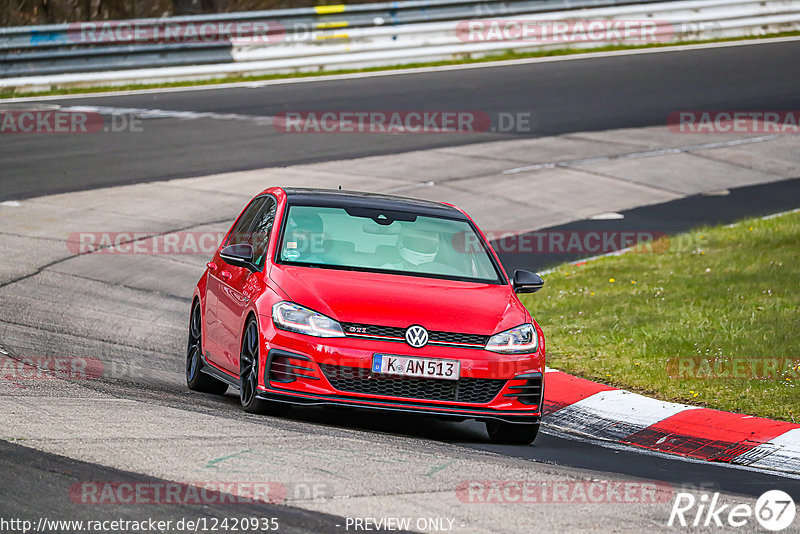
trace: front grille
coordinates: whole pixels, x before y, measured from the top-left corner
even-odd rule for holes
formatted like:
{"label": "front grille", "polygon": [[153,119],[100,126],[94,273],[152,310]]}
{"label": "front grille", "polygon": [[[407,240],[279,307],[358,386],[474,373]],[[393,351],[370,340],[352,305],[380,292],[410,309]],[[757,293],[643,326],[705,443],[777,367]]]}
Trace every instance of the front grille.
{"label": "front grille", "polygon": [[[354,323],[341,323],[345,335],[356,337],[386,337],[401,341],[405,341],[405,336],[406,328],[384,326]],[[443,344],[474,345],[483,348],[486,344],[490,336],[451,332],[433,331],[429,331],[429,344]]]}
{"label": "front grille", "polygon": [[500,379],[487,379],[465,378],[454,380],[408,377],[398,377],[373,374],[369,368],[347,367],[321,363],[320,368],[336,390],[348,392],[389,396],[403,398],[460,402],[481,404],[489,402],[495,398],[507,380]]}
{"label": "front grille", "polygon": [[474,344],[484,347],[488,341],[489,336],[485,336],[473,334],[456,333],[448,332],[440,332],[430,332],[430,342],[438,342],[464,344]]}
{"label": "front grille", "polygon": [[404,328],[362,324],[354,323],[340,323],[346,335],[356,334],[366,336],[373,336],[390,337],[404,339],[405,333],[405,329]]}

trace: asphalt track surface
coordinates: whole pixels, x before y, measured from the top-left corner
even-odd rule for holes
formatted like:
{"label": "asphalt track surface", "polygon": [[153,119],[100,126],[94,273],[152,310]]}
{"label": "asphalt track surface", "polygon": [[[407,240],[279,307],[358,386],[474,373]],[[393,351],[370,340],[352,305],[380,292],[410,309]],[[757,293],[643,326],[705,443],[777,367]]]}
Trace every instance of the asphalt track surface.
{"label": "asphalt track surface", "polygon": [[688,462],[683,459],[661,454],[656,455],[632,448],[609,448],[598,442],[584,441],[547,430],[539,434],[533,446],[497,445],[487,441],[483,424],[472,421],[456,423],[421,417],[396,417],[388,418],[362,411],[347,411],[339,413],[321,409],[296,408],[291,412],[290,417],[306,421],[410,436],[448,442],[472,448],[546,464],[585,469],[601,473],[613,473],[639,479],[654,480],[668,484],[677,490],[683,489],[711,492],[715,491],[757,497],[769,489],[779,488],[788,493],[797,501],[800,496],[800,479],[792,479],[754,471],[745,471],[707,462]]}
{"label": "asphalt track surface", "polygon": [[[98,507],[76,506],[72,499],[75,494],[74,484],[84,480],[103,481],[136,484],[157,484],[164,482],[146,476],[79,461],[39,451],[0,440],[0,467],[4,482],[0,488],[0,516],[7,521],[11,518],[28,521],[36,526],[41,518],[57,521],[66,518],[77,521],[128,521],[139,522],[143,520],[141,504],[112,504]],[[341,532],[342,519],[331,515],[263,502],[228,504],[212,503],[217,498],[213,494],[201,504],[176,505],[171,503],[147,506],[147,517],[155,521],[178,521],[183,518],[194,521],[204,517],[208,526],[213,521],[237,518],[274,518],[279,526],[279,531],[296,534]],[[52,528],[39,531],[67,531],[67,529]],[[12,532],[17,529],[4,529],[3,532]],[[119,531],[134,531],[134,529],[119,529]]]}
{"label": "asphalt track surface", "polygon": [[[302,109],[375,110],[418,109],[483,110],[491,113],[533,111],[538,120],[533,136],[663,124],[668,113],[680,109],[798,109],[800,77],[794,66],[800,63],[800,42],[701,50],[689,54],[665,53],[505,67],[268,87],[63,100],[62,105],[111,106],[270,116],[281,111]],[[412,136],[281,135],[270,129],[248,123],[164,118],[151,121],[146,135],[101,133],[93,136],[11,136],[0,145],[0,158],[3,162],[0,199],[16,199],[52,193],[237,170],[361,156],[509,138],[507,134]],[[448,442],[538,462],[646,478],[685,487],[755,496],[777,486],[800,500],[800,480],[608,446],[544,432],[533,447],[491,445],[481,425],[469,422],[457,424],[416,417],[387,418],[377,414],[302,408],[293,411],[289,417],[298,421],[397,434]],[[0,514],[38,517],[45,508],[74,515],[75,506],[64,498],[64,489],[76,480],[136,480],[140,475],[120,472],[0,442],[0,470],[6,483],[0,491]],[[677,232],[698,224],[712,224],[794,208],[800,203],[800,179],[744,188],[720,197],[698,196],[625,212],[623,221],[581,221],[555,229],[591,229],[658,228]],[[283,524],[297,526],[296,532],[332,532],[336,517],[259,504],[251,511],[285,518]],[[164,509],[164,518],[179,515],[227,516],[225,509]],[[516,258],[506,259],[507,265],[539,268],[553,263],[552,258]],[[119,388],[127,394],[145,398],[161,385],[136,384]],[[137,517],[134,508],[105,510],[109,517]],[[222,411],[238,409],[230,391],[225,401],[218,401]],[[47,496],[60,495],[57,503]],[[162,513],[155,507],[152,516]]]}
{"label": "asphalt track surface", "polygon": [[[147,119],[145,131],[67,135],[43,134],[5,135],[0,146],[0,201],[114,185],[214,174],[223,172],[366,156],[488,141],[665,124],[668,114],[680,110],[800,110],[800,41],[785,42],[632,55],[304,83],[241,88],[50,100],[36,105],[95,106],[226,114],[262,118],[288,111],[444,111],[475,111],[487,113],[496,125],[498,113],[532,113],[532,131],[511,134],[498,132],[400,135],[372,134],[285,134],[259,121],[173,118]],[[32,103],[5,104],[0,106],[30,109]]]}

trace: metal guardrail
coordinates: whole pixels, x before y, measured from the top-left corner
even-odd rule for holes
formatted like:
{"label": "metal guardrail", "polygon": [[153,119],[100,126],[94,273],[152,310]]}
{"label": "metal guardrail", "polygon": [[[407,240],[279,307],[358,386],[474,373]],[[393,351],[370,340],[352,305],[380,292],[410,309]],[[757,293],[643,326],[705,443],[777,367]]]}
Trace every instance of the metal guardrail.
{"label": "metal guardrail", "polygon": [[[309,8],[288,9],[145,19],[119,22],[135,22],[138,27],[154,27],[166,24],[188,24],[274,21],[289,27],[325,28],[330,26],[363,27],[491,17],[530,13],[630,4],[634,1],[641,3],[659,2],[663,0],[408,0],[399,2],[320,6]],[[47,25],[0,28],[0,51],[15,49],[53,47],[75,44],[68,35],[79,23],[69,24]]]}
{"label": "metal guardrail", "polygon": [[[235,44],[229,39],[212,39],[208,42],[146,43],[133,44],[113,33],[98,43],[80,39],[81,23],[71,24],[0,28],[0,78],[75,72],[93,72],[120,69],[222,63],[234,61],[230,51]],[[516,0],[506,1],[484,0],[412,0],[401,2],[361,4],[209,15],[146,19],[121,22],[135,25],[145,33],[156,31],[170,24],[179,26],[230,23],[239,25],[262,23],[283,28],[290,41],[296,41],[299,33],[334,31],[334,35],[344,29],[388,27],[433,22],[504,16],[527,13],[539,13],[592,7],[622,5],[631,0]],[[268,32],[251,31],[239,36],[255,41]],[[643,0],[650,3],[663,0]]]}
{"label": "metal guardrail", "polygon": [[[97,23],[96,33],[88,23],[8,28],[0,28],[0,88],[35,90],[55,86],[110,85],[179,80],[205,79],[235,75],[363,67],[486,55],[510,50],[521,51],[571,47],[587,47],[626,42],[612,39],[569,42],[543,42],[505,39],[473,42],[459,35],[458,22],[480,19],[527,21],[615,20],[654,20],[661,35],[668,31],[673,42],[800,30],[800,0],[693,0],[677,1],[651,0],[631,5],[627,0],[514,0],[510,1],[438,0],[413,0],[405,2],[337,6],[128,21],[116,23]],[[164,42],[165,28],[198,28],[204,25],[212,30],[196,41]],[[100,28],[126,24],[141,31],[142,42],[132,43],[133,31],[102,34]],[[241,30],[233,37],[225,32],[226,24]],[[89,28],[88,36],[101,35],[101,39],[87,38],[83,31]]]}

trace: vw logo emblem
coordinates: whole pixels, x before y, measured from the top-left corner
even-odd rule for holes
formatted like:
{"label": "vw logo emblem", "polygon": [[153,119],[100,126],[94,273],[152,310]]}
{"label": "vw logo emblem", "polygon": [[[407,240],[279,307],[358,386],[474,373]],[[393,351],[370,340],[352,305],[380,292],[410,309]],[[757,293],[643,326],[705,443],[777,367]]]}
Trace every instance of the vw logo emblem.
{"label": "vw logo emblem", "polygon": [[420,348],[424,346],[428,343],[429,336],[428,332],[424,327],[417,325],[412,325],[406,330],[405,337],[407,344],[415,348]]}

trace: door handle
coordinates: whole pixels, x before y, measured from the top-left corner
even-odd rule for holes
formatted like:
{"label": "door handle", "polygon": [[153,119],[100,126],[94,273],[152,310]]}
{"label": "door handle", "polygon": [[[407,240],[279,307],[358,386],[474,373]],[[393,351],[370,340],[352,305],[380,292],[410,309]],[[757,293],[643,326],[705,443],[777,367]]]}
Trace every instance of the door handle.
{"label": "door handle", "polygon": [[213,270],[211,271],[216,271],[217,267],[216,263],[212,261],[211,261],[206,264],[208,269]]}
{"label": "door handle", "polygon": [[229,280],[232,276],[232,275],[229,271],[225,270],[224,270],[220,273],[220,277],[224,280]]}

